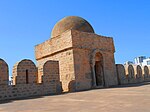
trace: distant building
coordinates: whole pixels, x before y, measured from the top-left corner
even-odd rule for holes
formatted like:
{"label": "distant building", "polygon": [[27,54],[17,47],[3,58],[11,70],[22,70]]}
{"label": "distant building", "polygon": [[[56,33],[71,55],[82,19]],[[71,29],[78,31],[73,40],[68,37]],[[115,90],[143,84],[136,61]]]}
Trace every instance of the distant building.
{"label": "distant building", "polygon": [[133,60],[135,60],[135,64],[138,65],[142,65],[144,59],[145,61],[146,57],[147,56],[140,56],[138,57],[137,57]]}
{"label": "distant building", "polygon": [[140,57],[136,57],[134,60],[134,62],[130,61],[127,61],[123,64],[126,65],[134,65],[132,64],[143,66],[147,65],[150,66],[150,57],[148,58],[145,57],[147,56],[138,56]]}
{"label": "distant building", "polygon": [[134,64],[132,61],[127,61],[123,64],[127,65]]}
{"label": "distant building", "polygon": [[142,66],[149,65],[150,67],[150,57],[145,59],[144,59],[142,63]]}
{"label": "distant building", "polygon": [[11,76],[9,76],[9,79],[8,84],[11,85],[13,84],[13,77]]}

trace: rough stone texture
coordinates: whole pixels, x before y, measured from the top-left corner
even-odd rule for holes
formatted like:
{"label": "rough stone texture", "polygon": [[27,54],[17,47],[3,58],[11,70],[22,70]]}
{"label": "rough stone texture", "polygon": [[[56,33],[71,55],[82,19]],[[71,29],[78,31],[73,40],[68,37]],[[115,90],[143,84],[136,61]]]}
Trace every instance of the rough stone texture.
{"label": "rough stone texture", "polygon": [[62,85],[60,81],[59,70],[59,62],[57,61],[52,61],[50,60],[46,62],[43,66],[43,69],[42,67],[40,72],[43,74],[41,74],[42,78],[42,83],[46,84],[53,83],[55,84],[56,90],[57,93],[61,93],[62,89],[62,86],[60,85]]}
{"label": "rough stone texture", "polygon": [[[66,91],[68,90],[69,84],[72,80],[75,80],[74,68],[73,53],[72,44],[71,31],[69,31],[56,38],[51,38],[53,39],[48,40],[45,42],[36,46],[35,48],[35,52],[38,66],[38,68],[42,68],[40,67],[44,65],[42,64],[46,62],[49,60],[55,60],[59,61],[59,66],[60,80],[62,83],[63,90]],[[38,77],[41,77],[40,73]],[[40,80],[39,82],[41,82]]]}
{"label": "rough stone texture", "polygon": [[6,62],[2,59],[0,59],[0,86],[3,85],[7,85],[8,83],[8,66]]}
{"label": "rough stone texture", "polygon": [[58,22],[57,22],[52,31],[51,38],[52,36],[52,38],[60,35],[66,31],[69,30],[73,29],[71,30],[76,30],[84,32],[94,33],[94,30],[90,24],[84,19],[80,17],[76,16],[70,16],[63,18],[63,19]]}
{"label": "rough stone texture", "polygon": [[[2,79],[2,81],[0,85],[0,101],[3,100],[8,100],[13,99],[24,98],[32,96],[39,96],[44,95],[57,94],[62,92],[62,88],[61,83],[59,79],[59,65],[57,61],[49,61],[44,64],[42,69],[43,71],[43,82],[41,83],[37,83],[37,69],[34,63],[30,60],[25,59],[16,64],[15,65],[13,71],[13,84],[15,85],[8,85],[8,67],[6,63],[1,58],[0,63],[0,68],[1,66],[0,73],[0,79]],[[24,76],[26,75],[26,70],[28,70],[28,77]],[[28,82],[27,80],[26,78],[28,78]]]}
{"label": "rough stone texture", "polygon": [[128,78],[125,72],[125,70],[124,66],[120,64],[116,64],[116,68],[118,80],[118,84],[123,85],[124,84],[128,84]]}
{"label": "rough stone texture", "polygon": [[26,60],[23,60],[15,64],[13,68],[13,85],[20,84],[28,84],[28,83],[30,84],[37,83],[37,69],[34,63],[30,60],[24,59]]}
{"label": "rough stone texture", "polygon": [[141,66],[139,65],[135,66],[137,65],[133,66],[136,79],[137,83],[143,82],[144,80],[144,79]]}
{"label": "rough stone texture", "polygon": [[26,84],[10,85],[4,85],[0,86],[0,101],[2,100],[6,100],[15,99],[24,98],[32,96],[40,96],[44,95],[57,94],[58,92],[56,86],[55,88],[55,83],[53,82],[54,83],[38,84],[39,83],[35,84]]}
{"label": "rough stone texture", "polygon": [[150,68],[150,67],[146,66],[145,66],[143,67],[142,68],[142,72],[144,77],[144,81],[150,81],[150,70],[149,72]]}
{"label": "rough stone texture", "polygon": [[128,78],[128,82],[129,84],[136,83],[135,71],[134,70],[133,65],[126,65],[125,68],[126,74]]}
{"label": "rough stone texture", "polygon": [[[104,86],[107,87],[118,84],[117,80],[115,64],[114,57],[115,48],[114,47],[113,39],[109,37],[106,37],[98,35],[92,33],[88,33],[76,31],[72,30],[72,34],[74,53],[74,65],[80,67],[75,67],[75,68],[76,77],[80,77],[81,78],[75,80],[81,83],[81,87],[79,84],[80,87],[77,86],[77,90],[79,87],[79,90],[85,88],[87,88],[82,86],[85,82],[85,80],[87,84],[84,85],[86,86],[91,85],[92,87],[92,81],[91,81],[95,71],[94,70],[95,61],[95,56],[98,52],[99,53],[103,56],[102,57],[104,77]],[[87,74],[89,75],[87,78]],[[88,88],[86,89],[91,89],[89,88]]]}
{"label": "rough stone texture", "polygon": [[115,49],[113,39],[114,38],[102,36],[95,34],[93,29],[91,25],[87,21],[82,18],[78,17],[68,17],[57,23],[53,30],[52,35],[53,38],[50,39],[41,44],[37,45],[35,48],[35,54],[37,62],[37,66],[30,60],[25,59],[15,64],[13,70],[13,85],[8,85],[8,65],[4,60],[0,59],[0,100],[10,99],[14,99],[32,96],[42,95],[57,94],[62,92],[71,91],[77,91],[90,89],[95,88],[99,88],[108,87],[120,84],[140,83],[144,81],[150,81],[150,74],[149,72],[150,68],[146,66],[141,68],[140,66],[129,65],[124,67],[124,66],[119,64],[115,66],[115,62],[114,55]]}
{"label": "rough stone texture", "polygon": [[120,85],[124,84],[139,83],[143,82],[146,81],[144,82],[150,81],[150,72],[149,74],[150,67],[148,66],[140,67],[142,66],[136,65],[126,65],[124,66],[120,64],[116,64],[116,68],[118,79],[119,84],[122,84]]}
{"label": "rough stone texture", "polygon": [[115,49],[114,48],[113,39],[108,37],[100,36],[93,33],[80,32],[80,31],[73,30],[69,30],[69,31],[63,33],[59,36],[51,39],[43,43],[38,45],[35,47],[35,51],[36,59],[38,63],[38,68],[43,63],[49,60],[55,60],[59,61],[60,71],[60,79],[62,83],[63,89],[65,91],[74,91],[90,89],[92,88],[93,79],[92,78],[94,74],[93,71],[94,63],[92,62],[95,57],[95,54],[98,52],[102,54],[103,58],[103,66],[105,86],[108,87],[113,85],[117,85],[117,80],[114,56]]}

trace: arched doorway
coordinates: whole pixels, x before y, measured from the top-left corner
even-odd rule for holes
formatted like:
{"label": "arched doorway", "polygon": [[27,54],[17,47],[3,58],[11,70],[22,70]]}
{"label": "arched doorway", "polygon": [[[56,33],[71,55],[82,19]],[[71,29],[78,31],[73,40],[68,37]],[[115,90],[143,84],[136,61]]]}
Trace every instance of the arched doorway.
{"label": "arched doorway", "polygon": [[95,81],[95,85],[98,86],[104,86],[104,76],[103,63],[103,58],[101,53],[99,52],[96,53],[94,59],[95,57],[94,68]]}

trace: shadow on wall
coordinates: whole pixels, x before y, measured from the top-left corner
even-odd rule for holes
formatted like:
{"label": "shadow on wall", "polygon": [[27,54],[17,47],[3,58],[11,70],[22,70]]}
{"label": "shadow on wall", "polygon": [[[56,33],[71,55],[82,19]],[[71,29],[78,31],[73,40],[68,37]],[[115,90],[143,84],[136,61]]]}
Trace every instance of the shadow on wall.
{"label": "shadow on wall", "polygon": [[75,92],[76,90],[76,82],[77,81],[74,80],[70,81],[68,85],[68,89],[69,91],[67,92]]}
{"label": "shadow on wall", "polygon": [[60,81],[59,72],[59,62],[57,61],[48,61],[45,63],[44,64],[41,70],[42,72],[42,83],[38,83],[38,73],[36,65],[30,60],[26,59],[19,62],[14,65],[13,72],[13,85],[8,85],[8,66],[6,62],[4,60],[0,59],[0,101],[3,100],[7,100],[16,99],[25,98],[33,96],[40,96],[54,94],[58,94],[62,93],[62,85]]}

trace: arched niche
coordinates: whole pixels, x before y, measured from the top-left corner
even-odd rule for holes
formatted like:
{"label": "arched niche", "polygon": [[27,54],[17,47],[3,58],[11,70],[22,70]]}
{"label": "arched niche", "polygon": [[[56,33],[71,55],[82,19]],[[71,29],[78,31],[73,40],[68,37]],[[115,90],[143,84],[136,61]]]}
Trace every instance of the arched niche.
{"label": "arched niche", "polygon": [[95,50],[92,54],[91,64],[92,70],[92,83],[93,87],[103,87],[105,85],[104,74],[104,62],[102,52],[101,54],[100,50]]}

